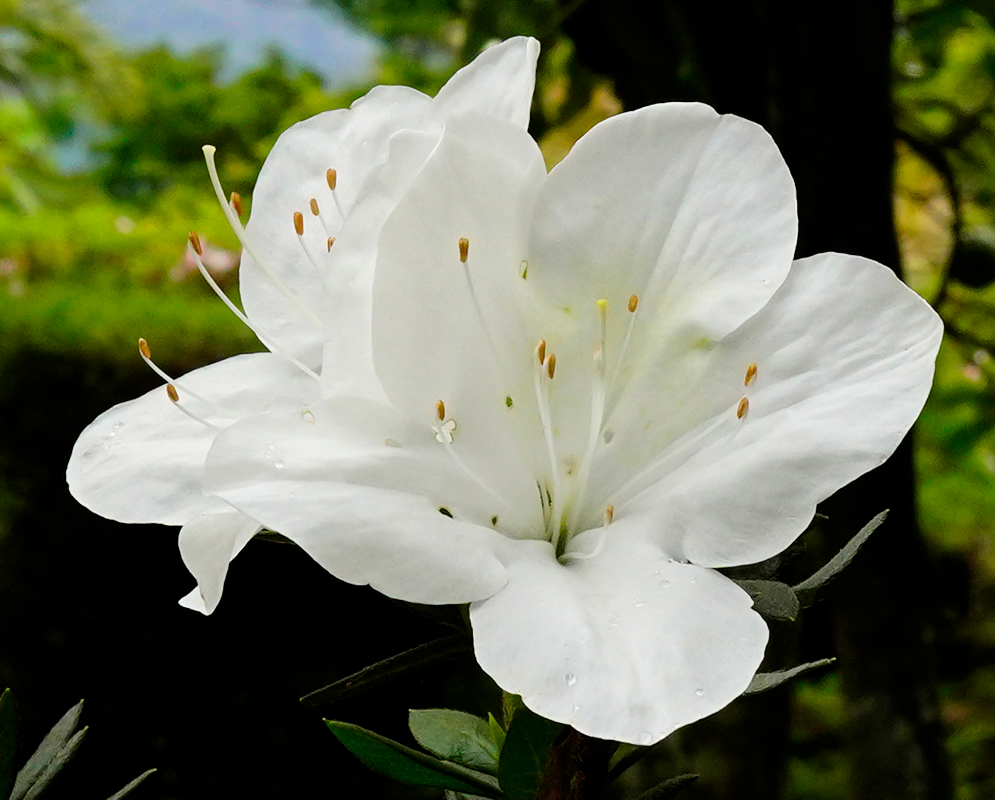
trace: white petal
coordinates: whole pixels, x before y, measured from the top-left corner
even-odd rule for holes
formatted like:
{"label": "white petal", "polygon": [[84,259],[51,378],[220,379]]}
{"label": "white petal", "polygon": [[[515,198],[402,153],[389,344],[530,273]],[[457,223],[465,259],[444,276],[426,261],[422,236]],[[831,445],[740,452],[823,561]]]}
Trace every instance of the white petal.
{"label": "white petal", "polygon": [[[228,508],[223,502],[203,494],[203,464],[216,431],[189,418],[172,405],[163,386],[139,398],[117,405],[102,414],[82,432],[74,447],[67,470],[68,487],[75,498],[96,513],[121,522],[183,524],[198,515]],[[214,425],[224,427],[241,416],[262,411],[275,404],[297,396],[303,404],[317,396],[318,384],[277,356],[267,353],[238,356],[194,371],[176,380],[182,403]],[[186,393],[188,388],[209,402],[205,404]]]}
{"label": "white petal", "polygon": [[[538,509],[534,455],[544,453],[532,385],[532,352],[536,342],[521,321],[524,283],[519,277],[533,201],[545,172],[539,149],[525,131],[487,116],[468,114],[449,124],[438,147],[384,227],[380,240],[374,287],[373,330],[374,361],[380,382],[393,405],[424,425],[434,425],[437,402],[442,399],[447,415],[457,423],[453,447],[471,469],[515,506]],[[460,239],[468,240],[468,260],[461,264]]]}
{"label": "white petal", "polygon": [[260,524],[236,511],[229,511],[200,515],[184,525],[179,533],[179,548],[183,562],[197,581],[199,587],[180,601],[182,605],[205,614],[213,613],[220,601],[229,564],[260,529]]}
{"label": "white petal", "polygon": [[[505,568],[493,553],[506,539],[490,526],[492,515],[513,517],[517,509],[497,507],[496,500],[457,471],[429,429],[408,424],[384,407],[365,401],[344,400],[317,404],[303,415],[300,411],[274,412],[241,422],[219,436],[208,458],[207,488],[266,526],[292,539],[332,574],[353,584],[369,584],[388,596],[420,603],[460,603],[488,596],[505,584]],[[444,506],[455,518],[439,513]]]}
{"label": "white petal", "polygon": [[[327,247],[327,236],[336,236],[369,174],[386,160],[391,136],[400,129],[422,127],[431,99],[407,87],[377,87],[349,108],[326,112],[292,126],[280,136],[262,168],[253,193],[252,213],[246,229],[254,251],[305,306],[317,317],[321,312],[322,273],[334,265]],[[262,335],[312,366],[320,365],[323,327],[290,302],[265,275],[252,256],[244,252],[240,269],[240,288],[246,312]],[[294,211],[304,214],[304,237],[317,268],[299,242],[294,226]],[[326,172],[330,167],[338,171],[334,196],[327,183]],[[321,219],[313,217],[309,207],[312,197],[317,201]]]}
{"label": "white petal", "polygon": [[654,545],[631,536],[624,521],[609,526],[601,552],[594,558],[558,564],[546,542],[515,542],[507,586],[490,599],[473,604],[470,611],[477,661],[503,690],[521,695],[526,705],[541,716],[565,723],[590,736],[645,745],[662,739],[675,729],[717,711],[744,691],[762,659],[768,631],[745,592],[717,572],[667,560]]}
{"label": "white petal", "polygon": [[532,37],[514,37],[486,49],[468,65],[457,72],[440,91],[432,104],[432,116],[442,120],[469,111],[479,111],[507,121],[524,129],[528,126],[534,89],[536,68],[540,43]]}
{"label": "white petal", "polygon": [[[863,473],[882,463],[894,450],[918,416],[929,390],[943,326],[933,310],[884,266],[855,256],[824,254],[796,262],[789,277],[767,307],[715,348],[704,379],[688,385],[682,402],[722,410],[665,450],[644,478],[657,481],[630,502],[632,511],[657,516],[656,538],[672,553],[704,566],[725,566],[756,562],[780,552],[808,526],[816,504]],[[752,362],[758,365],[754,382],[745,387],[745,374]],[[738,418],[739,397],[748,398],[747,414]]]}

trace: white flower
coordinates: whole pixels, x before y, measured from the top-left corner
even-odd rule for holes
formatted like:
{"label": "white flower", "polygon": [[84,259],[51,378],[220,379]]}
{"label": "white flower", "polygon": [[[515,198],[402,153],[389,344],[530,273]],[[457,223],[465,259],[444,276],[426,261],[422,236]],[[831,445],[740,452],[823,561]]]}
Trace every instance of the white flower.
{"label": "white flower", "polygon": [[[213,168],[213,148],[205,148],[220,201],[246,247],[239,274],[246,321],[272,352],[234,357],[174,379],[157,369],[144,342],[141,354],[173,388],[157,390],[104,412],[80,435],[66,472],[70,490],[79,501],[102,516],[124,522],[181,525],[180,554],[200,585],[180,602],[210,614],[220,599],[229,562],[260,529],[260,523],[203,490],[204,461],[216,434],[236,421],[286,404],[302,410],[321,396],[322,348],[326,339],[324,317],[369,319],[372,302],[372,272],[379,227],[440,136],[447,119],[469,110],[485,112],[524,129],[528,123],[539,44],[521,37],[492,48],[455,75],[433,99],[407,87],[377,87],[348,109],[326,112],[292,127],[280,137],[263,168],[254,195],[255,209],[245,231],[222,192]],[[347,373],[353,391],[378,391],[372,369],[361,362]],[[355,335],[347,359],[371,349]],[[333,348],[325,374],[343,375]],[[335,291],[326,309],[323,283]],[[298,222],[304,227],[303,237],[296,234]]]}
{"label": "white flower", "polygon": [[378,237],[371,320],[343,317],[334,337],[343,365],[351,350],[365,358],[370,340],[378,390],[351,395],[332,384],[306,421],[293,407],[246,418],[218,436],[207,459],[207,491],[294,540],[334,575],[400,599],[422,603],[469,603],[477,659],[488,675],[538,713],[596,737],[648,744],[728,703],[745,689],[761,661],[768,635],[747,594],[714,568],[753,563],[780,552],[806,528],[819,501],[889,456],[916,418],[929,388],[942,327],[933,311],[883,266],[855,256],[826,254],[792,262],[796,236],[795,188],[777,149],[761,127],[699,105],[667,104],[620,115],[595,127],[549,175],[535,143],[521,127],[472,111],[453,117]]}

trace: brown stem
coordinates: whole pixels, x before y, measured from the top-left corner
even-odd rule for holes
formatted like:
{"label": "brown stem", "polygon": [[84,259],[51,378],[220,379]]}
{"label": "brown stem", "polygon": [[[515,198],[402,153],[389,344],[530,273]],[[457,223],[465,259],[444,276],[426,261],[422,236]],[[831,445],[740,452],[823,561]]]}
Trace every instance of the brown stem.
{"label": "brown stem", "polygon": [[588,737],[567,726],[554,743],[549,758],[537,796],[537,800],[603,800],[607,797],[609,760],[616,747],[615,743]]}

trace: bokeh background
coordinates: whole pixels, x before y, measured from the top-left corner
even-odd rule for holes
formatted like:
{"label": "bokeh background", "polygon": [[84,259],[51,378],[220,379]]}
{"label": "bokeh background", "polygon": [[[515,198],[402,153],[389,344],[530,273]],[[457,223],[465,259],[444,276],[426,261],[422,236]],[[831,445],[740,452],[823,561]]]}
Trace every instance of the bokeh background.
{"label": "bokeh background", "polygon": [[793,624],[777,624],[767,669],[837,655],[837,665],[770,694],[738,702],[716,717],[673,735],[625,777],[615,794],[632,798],[659,779],[690,770],[703,776],[685,797],[802,800],[915,798],[973,800],[995,796],[995,53],[995,1],[852,0],[815,4],[792,1],[598,0],[0,0],[0,683],[17,694],[26,748],[82,696],[89,738],[51,796],[103,799],[150,765],[159,769],[135,798],[436,797],[439,793],[395,787],[354,763],[320,722],[327,714],[403,738],[406,708],[450,705],[484,713],[499,694],[468,660],[439,666],[365,697],[328,708],[302,708],[297,697],[369,663],[447,632],[444,621],[334,580],[292,546],[255,540],[234,563],[220,610],[206,619],[175,604],[193,586],[179,559],[174,530],[109,523],[76,505],[65,488],[64,467],[76,435],[99,411],[159,384],[137,356],[136,339],[145,336],[166,371],[177,372],[260,346],[211,293],[184,254],[187,231],[200,230],[214,276],[236,300],[238,251],[211,194],[200,145],[217,145],[224,184],[250,198],[254,177],[278,133],[296,120],[351,102],[377,83],[406,83],[432,93],[491,39],[527,32],[543,42],[532,128],[551,166],[589,126],[624,109],[667,100],[701,100],[764,124],[780,145],[799,186],[801,228],[798,256],[838,249],[890,264],[941,313],[948,328],[933,394],[915,433],[889,464],[831,499],[798,547],[774,564],[787,581],[806,576],[876,512],[891,507],[892,515],[827,599]]}

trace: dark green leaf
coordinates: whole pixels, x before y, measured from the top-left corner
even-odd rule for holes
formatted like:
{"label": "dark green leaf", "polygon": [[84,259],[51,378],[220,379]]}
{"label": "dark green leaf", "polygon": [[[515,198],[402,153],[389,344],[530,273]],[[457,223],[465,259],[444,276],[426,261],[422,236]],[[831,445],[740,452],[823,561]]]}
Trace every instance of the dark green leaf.
{"label": "dark green leaf", "polygon": [[770,690],[795,677],[833,663],[836,658],[828,658],[804,664],[785,670],[756,674],[744,694],[756,694]]}
{"label": "dark green leaf", "polygon": [[754,611],[769,619],[792,621],[796,619],[800,609],[799,600],[794,590],[788,585],[778,581],[758,580],[743,580],[738,582],[741,587],[750,594],[754,602]]}
{"label": "dark green leaf", "polygon": [[430,642],[372,665],[302,697],[301,702],[310,705],[327,704],[353,696],[377,687],[405,673],[443,662],[472,652],[472,640],[465,636],[450,636]]}
{"label": "dark green leaf", "polygon": [[17,772],[16,766],[17,750],[17,728],[16,707],[13,696],[10,690],[6,689],[0,697],[0,800],[7,800],[14,785]]}
{"label": "dark green leaf", "polygon": [[[45,768],[33,783],[27,789],[22,800],[35,800],[57,776],[71,759],[82,742],[88,729],[84,727],[70,738],[65,744],[48,763]],[[11,794],[13,800],[16,794],[17,787],[15,785],[15,794]]]}
{"label": "dark green leaf", "polygon": [[668,800],[675,797],[686,788],[698,780],[699,775],[695,774],[685,774],[664,781],[649,790],[638,796],[637,800]]}
{"label": "dark green leaf", "polygon": [[793,587],[804,605],[809,605],[814,601],[817,591],[837,576],[853,559],[875,530],[883,523],[887,516],[888,509],[878,514],[861,529],[831,560],[809,578]]}
{"label": "dark green leaf", "polygon": [[129,794],[143,782],[148,777],[156,771],[156,769],[152,768],[143,773],[129,783],[124,787],[109,798],[107,800],[120,800]]}
{"label": "dark green leaf", "polygon": [[491,777],[459,765],[439,760],[353,724],[325,719],[326,724],[339,741],[368,768],[407,784],[432,786],[464,793],[499,799],[501,794],[496,781]]}
{"label": "dark green leaf", "polygon": [[50,781],[72,755],[81,740],[77,739],[69,752],[60,759],[60,754],[73,742],[72,738],[79,721],[83,706],[82,700],[62,716],[49,732],[18,774],[9,800],[24,800],[31,789],[55,763],[55,769],[47,775],[46,782]]}
{"label": "dark green leaf", "polygon": [[498,777],[501,789],[511,800],[534,800],[552,745],[564,726],[538,716],[525,707],[521,705],[514,713],[501,753],[498,770]]}
{"label": "dark green leaf", "polygon": [[462,711],[443,709],[414,709],[409,712],[409,727],[416,741],[424,748],[440,758],[493,774],[497,772],[499,749],[494,741],[487,721]]}

